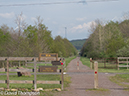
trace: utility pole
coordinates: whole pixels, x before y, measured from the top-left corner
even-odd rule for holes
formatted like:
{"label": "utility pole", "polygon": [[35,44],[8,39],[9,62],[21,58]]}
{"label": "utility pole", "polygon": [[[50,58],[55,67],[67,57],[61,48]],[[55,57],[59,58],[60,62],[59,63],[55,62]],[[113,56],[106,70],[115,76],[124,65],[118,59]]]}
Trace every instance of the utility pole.
{"label": "utility pole", "polygon": [[67,27],[65,27],[65,38],[67,38]]}

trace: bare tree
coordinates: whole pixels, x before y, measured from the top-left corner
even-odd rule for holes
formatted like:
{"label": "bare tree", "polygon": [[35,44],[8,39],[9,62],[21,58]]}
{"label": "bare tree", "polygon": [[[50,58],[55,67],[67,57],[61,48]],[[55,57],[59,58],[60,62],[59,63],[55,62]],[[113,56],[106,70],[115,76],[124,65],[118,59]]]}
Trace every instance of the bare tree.
{"label": "bare tree", "polygon": [[122,18],[124,20],[129,20],[129,12],[128,12],[124,13],[124,14]]}
{"label": "bare tree", "polygon": [[13,30],[18,31],[18,37],[22,35],[23,31],[27,26],[26,22],[25,21],[25,17],[22,13],[21,11],[21,14],[17,16],[16,15],[16,19],[15,22],[17,26],[17,27]]}

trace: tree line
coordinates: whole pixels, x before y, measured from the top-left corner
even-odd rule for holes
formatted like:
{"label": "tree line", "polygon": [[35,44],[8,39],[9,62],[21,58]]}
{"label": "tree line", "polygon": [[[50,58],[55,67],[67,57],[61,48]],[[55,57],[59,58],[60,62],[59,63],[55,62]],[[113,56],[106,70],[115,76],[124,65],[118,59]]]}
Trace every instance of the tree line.
{"label": "tree line", "polygon": [[117,56],[128,57],[129,55],[129,19],[125,19],[125,20],[121,22],[115,21],[117,22],[112,21],[108,22],[105,24],[99,20],[97,20],[95,25],[92,25],[91,28],[92,33],[86,41],[83,46],[81,50],[81,54],[82,56],[91,57],[99,57],[97,58],[106,57],[119,57]]}
{"label": "tree line", "polygon": [[2,25],[0,28],[0,57],[30,57],[39,56],[39,53],[43,52],[44,53],[58,53],[59,56],[63,57],[67,57],[72,56],[77,54],[77,50],[73,46],[66,38],[62,38],[61,36],[56,36],[54,40],[52,37],[52,35],[50,30],[42,23],[42,18],[41,20],[39,16],[37,19],[37,20],[33,26],[31,25],[27,25],[23,19],[22,16],[22,14],[20,14],[20,15],[16,17],[16,23],[18,27],[16,29],[10,28],[6,25]]}

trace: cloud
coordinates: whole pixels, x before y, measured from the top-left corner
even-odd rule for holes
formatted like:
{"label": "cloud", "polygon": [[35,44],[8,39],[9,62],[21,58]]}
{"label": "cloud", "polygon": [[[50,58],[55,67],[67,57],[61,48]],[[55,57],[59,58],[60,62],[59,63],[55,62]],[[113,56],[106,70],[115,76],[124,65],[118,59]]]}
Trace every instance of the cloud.
{"label": "cloud", "polygon": [[57,24],[57,22],[55,21],[51,22],[54,24]]}
{"label": "cloud", "polygon": [[87,17],[82,17],[84,18],[76,18],[77,21],[83,21],[87,19]]}
{"label": "cloud", "polygon": [[78,25],[72,28],[71,30],[72,32],[76,32],[78,29],[78,32],[82,32],[82,31],[90,29],[90,27],[93,25],[94,26],[98,25],[94,22],[96,21],[91,21],[93,22],[83,23],[82,25]]}
{"label": "cloud", "polygon": [[12,13],[0,13],[0,16],[4,18],[13,18],[15,16],[14,12],[10,12]]}

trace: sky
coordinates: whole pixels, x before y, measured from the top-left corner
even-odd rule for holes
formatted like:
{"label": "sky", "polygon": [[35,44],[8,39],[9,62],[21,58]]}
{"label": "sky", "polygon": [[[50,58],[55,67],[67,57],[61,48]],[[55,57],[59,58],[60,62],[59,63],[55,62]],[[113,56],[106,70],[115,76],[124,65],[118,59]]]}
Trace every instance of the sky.
{"label": "sky", "polygon": [[[35,25],[36,18],[40,16],[43,20],[43,24],[45,24],[51,32],[52,33],[52,37],[54,38],[59,35],[63,38],[65,38],[65,37],[69,40],[81,39],[85,39],[88,38],[91,33],[89,30],[90,30],[90,28],[91,24],[95,24],[95,21],[98,19],[105,22],[112,21],[110,20],[116,21],[120,21],[125,13],[129,12],[129,0],[83,0],[0,0],[0,26],[2,26],[4,24],[15,29],[17,26],[15,22],[17,16],[21,14],[22,12],[25,22],[29,25]],[[15,6],[17,4],[29,4],[25,6],[19,6],[21,5]],[[32,4],[37,4],[35,5],[30,5]],[[59,3],[61,4],[56,4]]]}

